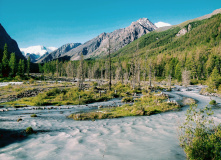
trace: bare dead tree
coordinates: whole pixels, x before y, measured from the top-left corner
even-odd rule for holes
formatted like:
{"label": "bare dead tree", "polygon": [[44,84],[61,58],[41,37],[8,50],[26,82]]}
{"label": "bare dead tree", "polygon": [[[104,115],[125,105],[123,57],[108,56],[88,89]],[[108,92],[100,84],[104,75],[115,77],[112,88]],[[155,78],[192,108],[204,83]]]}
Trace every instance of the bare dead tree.
{"label": "bare dead tree", "polygon": [[83,53],[81,53],[80,64],[79,63],[78,74],[78,86],[80,90],[83,90],[83,83],[85,79],[84,66],[84,60]]}
{"label": "bare dead tree", "polygon": [[118,56],[118,58],[119,60],[117,64],[117,68],[115,72],[115,79],[116,81],[120,81],[121,80],[122,85],[123,83],[123,72],[121,62],[119,58]]}
{"label": "bare dead tree", "polygon": [[136,74],[138,86],[140,87],[140,80],[141,66],[141,59],[137,59],[136,66]]}
{"label": "bare dead tree", "polygon": [[109,90],[111,90],[111,84],[112,86],[111,79],[112,78],[111,71],[111,54],[110,56],[111,49],[110,40],[110,36],[109,38],[109,45],[108,49],[109,61]]}
{"label": "bare dead tree", "polygon": [[137,42],[137,46],[134,59],[135,59],[135,71],[134,75],[135,81],[134,79],[135,84],[138,83],[139,88],[140,86],[140,74],[141,70],[140,72],[141,68],[141,59],[139,57],[139,52],[138,54],[139,48],[139,42]]}
{"label": "bare dead tree", "polygon": [[151,90],[152,86],[151,84],[152,72],[152,65],[150,61],[149,66],[149,76],[148,74],[149,78],[149,87]]}
{"label": "bare dead tree", "polygon": [[72,73],[74,80],[76,78],[77,74],[77,68],[75,64],[76,63],[72,63],[72,72],[74,73]]}
{"label": "bare dead tree", "polygon": [[109,79],[109,66],[107,61],[105,61],[105,79]]}
{"label": "bare dead tree", "polygon": [[146,65],[147,63],[147,59],[146,57],[143,65],[143,80],[146,81],[147,71]]}
{"label": "bare dead tree", "polygon": [[88,78],[90,82],[92,78],[92,70],[89,66],[88,71]]}
{"label": "bare dead tree", "polygon": [[56,73],[58,79],[59,73],[59,62],[60,61],[56,60]]}
{"label": "bare dead tree", "polygon": [[135,69],[134,58],[132,58],[130,68],[131,82],[131,83],[133,90],[135,87]]}
{"label": "bare dead tree", "polygon": [[73,70],[74,68],[71,61],[69,61],[66,66],[66,73],[68,77],[73,77]]}
{"label": "bare dead tree", "polygon": [[185,69],[182,73],[182,80],[183,86],[187,87],[190,83],[191,73],[192,72],[188,71]]}
{"label": "bare dead tree", "polygon": [[100,85],[104,84],[103,83],[104,75],[103,73],[104,69],[103,64],[102,62],[101,69],[101,84]]}
{"label": "bare dead tree", "polygon": [[127,84],[129,80],[129,75],[127,71],[124,73],[124,79],[126,83]]}
{"label": "bare dead tree", "polygon": [[171,90],[171,84],[172,76],[171,75],[172,71],[170,71],[170,73],[168,77],[169,83],[169,90]]}

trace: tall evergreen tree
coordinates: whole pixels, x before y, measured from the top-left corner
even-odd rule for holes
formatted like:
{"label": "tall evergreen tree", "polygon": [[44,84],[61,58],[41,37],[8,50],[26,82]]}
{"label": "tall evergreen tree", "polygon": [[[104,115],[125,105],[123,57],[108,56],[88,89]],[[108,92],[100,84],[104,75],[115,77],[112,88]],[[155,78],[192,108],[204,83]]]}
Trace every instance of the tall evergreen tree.
{"label": "tall evergreen tree", "polygon": [[211,89],[217,89],[219,85],[220,76],[218,72],[218,70],[215,66],[209,78],[209,84],[208,84]]}
{"label": "tall evergreen tree", "polygon": [[182,75],[180,62],[179,64],[178,62],[175,68],[175,78],[180,82],[182,79]]}
{"label": "tall evergreen tree", "polygon": [[21,65],[22,71],[21,69],[22,73],[21,71],[22,75],[23,76],[24,76],[25,70],[25,63],[23,59],[22,62],[22,67]]}
{"label": "tall evergreen tree", "polygon": [[3,76],[2,71],[2,63],[0,63],[0,77],[2,77]]}
{"label": "tall evergreen tree", "polygon": [[11,56],[9,62],[10,71],[10,75],[11,77],[15,77],[16,71],[16,60],[15,53],[11,53]]}
{"label": "tall evergreen tree", "polygon": [[30,64],[31,60],[30,62],[30,56],[28,57],[27,66],[27,76],[29,76],[30,70]]}
{"label": "tall evergreen tree", "polygon": [[18,69],[17,74],[18,76],[22,76],[22,60],[20,58],[18,65]]}
{"label": "tall evergreen tree", "polygon": [[2,64],[2,69],[3,77],[8,77],[9,73],[9,69],[8,54],[8,48],[7,44],[5,44],[3,53]]}

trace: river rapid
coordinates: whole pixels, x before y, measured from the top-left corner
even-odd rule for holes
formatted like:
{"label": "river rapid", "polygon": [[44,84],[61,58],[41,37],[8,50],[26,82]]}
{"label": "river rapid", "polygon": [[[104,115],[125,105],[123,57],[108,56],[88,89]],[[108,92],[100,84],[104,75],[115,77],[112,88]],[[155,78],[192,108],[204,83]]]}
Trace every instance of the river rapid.
{"label": "river rapid", "polygon": [[[142,160],[146,159],[161,160],[178,160],[186,159],[185,153],[179,145],[178,133],[177,131],[178,127],[185,119],[185,114],[188,106],[182,108],[181,111],[174,111],[148,116],[127,117],[123,118],[91,121],[75,121],[66,117],[72,113],[79,111],[87,111],[99,105],[113,105],[120,104],[120,99],[115,99],[111,101],[78,106],[62,106],[55,109],[34,110],[33,107],[21,108],[16,110],[11,108],[9,111],[0,113],[0,160],[18,160],[22,159],[43,160],[59,160],[63,159],[82,160],[98,160],[102,159],[109,160]],[[199,94],[200,88],[203,86],[191,86],[192,91],[186,91],[186,89],[179,86],[175,87],[182,89],[179,91],[165,92],[174,97],[170,99],[178,100],[183,98],[183,96],[192,98],[198,101],[198,107],[201,108],[209,104],[210,98]],[[30,126],[37,132],[26,137],[17,137],[11,140],[9,134],[18,133]],[[221,123],[221,109],[218,108],[214,108],[215,113],[213,116],[216,123]],[[219,98],[211,97],[219,103],[221,103],[221,99]],[[35,113],[38,117],[32,118],[29,116]],[[17,118],[22,118],[22,121],[17,122]]]}

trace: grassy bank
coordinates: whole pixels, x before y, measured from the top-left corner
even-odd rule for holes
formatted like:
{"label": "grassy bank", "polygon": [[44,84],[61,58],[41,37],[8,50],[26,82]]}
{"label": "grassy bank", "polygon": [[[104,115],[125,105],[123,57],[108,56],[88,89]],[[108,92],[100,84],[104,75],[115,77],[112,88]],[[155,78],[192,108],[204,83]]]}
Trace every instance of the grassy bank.
{"label": "grassy bank", "polygon": [[69,88],[57,88],[57,87],[45,92],[41,93],[34,97],[22,98],[16,101],[4,103],[4,104],[14,106],[18,104],[29,105],[34,106],[55,105],[66,105],[70,104],[75,105],[82,104],[86,104],[94,102],[105,101],[113,98],[129,96],[133,94],[133,93],[137,93],[142,92],[138,89],[132,90],[130,86],[131,85],[124,85],[120,83],[113,85],[112,91],[107,91],[108,85],[104,85],[100,87],[97,86],[97,84],[93,84],[88,90],[80,90],[75,86],[76,87],[73,86]]}
{"label": "grassy bank", "polygon": [[73,119],[76,120],[87,120],[104,119],[117,118],[121,117],[134,116],[147,116],[158,113],[179,109],[180,107],[181,106],[176,103],[171,103],[166,102],[167,96],[163,94],[158,94],[148,93],[141,97],[142,98],[137,99],[133,105],[130,105],[126,104],[120,107],[107,108],[96,111],[85,113],[80,113],[72,114],[68,117]]}

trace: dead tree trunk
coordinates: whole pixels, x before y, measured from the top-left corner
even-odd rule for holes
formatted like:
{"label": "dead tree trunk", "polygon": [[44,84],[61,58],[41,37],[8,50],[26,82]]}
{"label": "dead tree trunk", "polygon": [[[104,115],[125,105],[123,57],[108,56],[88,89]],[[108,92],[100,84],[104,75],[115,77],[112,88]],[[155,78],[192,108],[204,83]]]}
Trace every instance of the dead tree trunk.
{"label": "dead tree trunk", "polygon": [[111,84],[112,86],[111,79],[111,75],[112,77],[111,72],[111,57],[110,52],[111,48],[110,43],[110,37],[109,40],[109,46],[108,50],[109,58],[109,90],[111,90]]}
{"label": "dead tree trunk", "polygon": [[83,84],[85,76],[84,69],[84,64],[83,59],[84,61],[83,54],[82,52],[81,56],[79,68],[78,77],[78,86],[80,90],[83,90]]}
{"label": "dead tree trunk", "polygon": [[151,63],[149,65],[149,76],[148,74],[149,78],[149,88],[151,89],[152,88],[151,83],[152,68]]}

